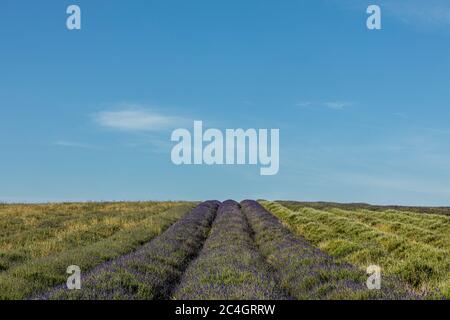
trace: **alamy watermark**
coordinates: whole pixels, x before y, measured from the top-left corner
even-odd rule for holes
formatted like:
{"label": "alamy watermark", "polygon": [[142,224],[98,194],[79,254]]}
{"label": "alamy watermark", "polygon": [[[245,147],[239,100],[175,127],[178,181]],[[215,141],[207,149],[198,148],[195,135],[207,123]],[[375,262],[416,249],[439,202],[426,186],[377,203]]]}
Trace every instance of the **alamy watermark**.
{"label": "alamy watermark", "polygon": [[72,265],[67,268],[66,272],[70,275],[67,280],[66,284],[68,289],[71,290],[81,290],[81,271],[80,267],[75,265]]}
{"label": "alamy watermark", "polygon": [[381,269],[382,268],[377,265],[372,265],[367,268],[367,274],[371,275],[368,278],[366,282],[367,288],[370,290],[380,290],[381,288]]}
{"label": "alamy watermark", "polygon": [[[77,5],[71,5],[67,7],[66,12],[69,16],[66,21],[66,25],[67,29],[72,30],[81,30],[81,8]],[[370,15],[367,19],[366,23],[368,30],[381,30],[381,9],[379,5],[369,5],[367,8],[366,13]]]}
{"label": "alamy watermark", "polygon": [[171,160],[176,165],[236,165],[242,165],[246,164],[253,165],[261,165],[260,174],[264,176],[277,174],[279,170],[279,129],[246,129],[226,129],[224,133],[218,129],[211,128],[204,131],[202,121],[194,121],[193,131],[192,135],[188,129],[181,128],[174,130],[171,136],[171,142],[178,142],[173,148],[171,154]]}
{"label": "alamy watermark", "polygon": [[66,21],[66,26],[68,30],[81,30],[81,9],[79,6],[75,5],[70,5],[69,7],[68,5],[66,12],[69,16]]}
{"label": "alamy watermark", "polygon": [[366,22],[367,28],[370,30],[381,30],[381,10],[380,6],[376,5],[369,5],[366,11],[368,15],[369,13],[370,15]]}

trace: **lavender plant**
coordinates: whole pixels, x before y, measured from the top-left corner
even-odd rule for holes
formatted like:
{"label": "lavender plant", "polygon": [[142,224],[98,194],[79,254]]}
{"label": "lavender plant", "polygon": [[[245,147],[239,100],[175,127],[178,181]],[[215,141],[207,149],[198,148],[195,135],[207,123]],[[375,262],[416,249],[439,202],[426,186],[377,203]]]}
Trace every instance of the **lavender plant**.
{"label": "lavender plant", "polygon": [[190,261],[200,249],[207,235],[213,221],[219,205],[219,201],[207,201],[198,206],[174,224],[164,233],[139,249],[135,252],[101,265],[96,268],[83,278],[81,290],[67,290],[65,286],[58,287],[50,292],[39,297],[39,299],[54,299],[109,300],[113,299],[128,300],[169,299],[174,286]]}
{"label": "lavender plant", "polygon": [[277,287],[277,279],[255,246],[250,233],[250,229],[238,203],[233,201],[226,201],[220,207],[215,221],[212,227],[211,232],[199,256],[188,268],[174,294],[174,299],[192,299],[196,300],[215,299],[284,299],[288,297]]}

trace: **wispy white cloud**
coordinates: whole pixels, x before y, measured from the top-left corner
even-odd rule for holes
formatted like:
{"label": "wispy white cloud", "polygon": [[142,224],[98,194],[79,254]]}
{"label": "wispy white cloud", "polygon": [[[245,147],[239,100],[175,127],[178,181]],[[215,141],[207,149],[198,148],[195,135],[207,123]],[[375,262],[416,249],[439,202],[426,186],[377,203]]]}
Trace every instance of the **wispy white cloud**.
{"label": "wispy white cloud", "polygon": [[342,110],[351,106],[352,106],[352,103],[343,101],[337,101],[319,102],[315,102],[308,101],[304,102],[301,102],[297,104],[297,106],[302,107],[318,107],[331,109],[338,110]]}
{"label": "wispy white cloud", "polygon": [[60,140],[53,142],[53,145],[61,147],[79,148],[86,149],[98,149],[98,147],[88,144],[70,141]]}
{"label": "wispy white cloud", "polygon": [[134,141],[126,143],[125,147],[136,149],[142,149],[151,151],[153,153],[162,154],[166,154],[170,151],[173,146],[171,142],[169,140],[160,138],[160,137],[151,136],[146,135],[145,138],[138,141]]}
{"label": "wispy white cloud", "polygon": [[325,106],[332,109],[343,109],[351,106],[352,104],[348,102],[344,102],[337,101],[333,102],[325,102],[324,105]]}
{"label": "wispy white cloud", "polygon": [[163,115],[146,109],[123,109],[125,110],[113,111],[102,111],[94,115],[94,119],[97,124],[103,127],[113,129],[125,131],[160,131],[172,128],[186,122],[186,119],[184,119],[177,117]]}
{"label": "wispy white cloud", "polygon": [[450,2],[447,0],[426,0],[428,1],[418,0],[403,1],[397,0],[391,0],[389,1],[383,1],[382,6],[387,9],[387,11],[403,22],[410,24],[423,24],[431,26],[450,26]]}
{"label": "wispy white cloud", "polygon": [[404,113],[400,112],[396,112],[392,114],[394,115],[392,116],[399,118],[403,120],[408,120],[408,116]]}

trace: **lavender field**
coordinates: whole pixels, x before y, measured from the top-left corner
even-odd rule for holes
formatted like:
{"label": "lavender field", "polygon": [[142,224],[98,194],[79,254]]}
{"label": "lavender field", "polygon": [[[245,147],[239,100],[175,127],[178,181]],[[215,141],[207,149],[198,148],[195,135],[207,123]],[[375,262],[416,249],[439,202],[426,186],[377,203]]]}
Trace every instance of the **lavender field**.
{"label": "lavender field", "polygon": [[[322,250],[283,223],[277,210],[277,216],[267,210],[271,205],[250,200],[239,203],[229,200],[222,203],[215,201],[206,201],[191,209],[185,204],[174,206],[187,212],[180,215],[156,236],[128,253],[108,259],[82,271],[80,290],[69,290],[64,281],[49,283],[23,298],[42,300],[204,300],[299,300],[400,299],[416,299],[445,297],[434,292],[432,295],[411,285],[401,277],[394,274],[384,276],[380,290],[370,290],[366,283],[368,276],[362,267],[337,258]],[[68,275],[60,271],[57,280]],[[14,298],[5,295],[4,299]]]}

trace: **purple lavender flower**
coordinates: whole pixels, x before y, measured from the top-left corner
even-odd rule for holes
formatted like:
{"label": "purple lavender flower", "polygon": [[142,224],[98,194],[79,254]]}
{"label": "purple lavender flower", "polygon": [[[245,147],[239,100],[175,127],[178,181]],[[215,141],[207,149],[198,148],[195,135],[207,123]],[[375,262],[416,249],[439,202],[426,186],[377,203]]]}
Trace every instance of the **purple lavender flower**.
{"label": "purple lavender flower", "polygon": [[277,285],[278,281],[273,273],[255,246],[247,221],[240,209],[239,204],[233,201],[226,201],[220,207],[215,221],[212,227],[211,232],[198,258],[191,264],[187,270],[174,294],[174,299],[192,299],[196,300],[215,299],[283,299],[288,298]]}
{"label": "purple lavender flower", "polygon": [[101,265],[90,272],[82,281],[82,290],[69,291],[63,285],[38,298],[45,299],[60,299],[105,300],[118,299],[122,300],[135,299],[169,299],[173,287],[190,261],[200,249],[207,235],[220,203],[216,201],[207,201],[198,206],[174,224],[161,235],[142,247],[137,251]]}

